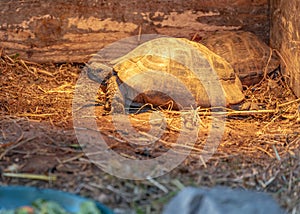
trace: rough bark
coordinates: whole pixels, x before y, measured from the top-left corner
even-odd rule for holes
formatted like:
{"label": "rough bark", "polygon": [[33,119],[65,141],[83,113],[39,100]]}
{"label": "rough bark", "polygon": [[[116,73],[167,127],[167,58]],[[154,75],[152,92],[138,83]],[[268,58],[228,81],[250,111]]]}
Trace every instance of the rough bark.
{"label": "rough bark", "polygon": [[281,53],[282,59],[282,70],[284,73],[287,81],[297,96],[300,97],[300,33],[300,24],[299,26],[300,15],[299,11],[300,7],[300,0],[271,0],[272,21],[271,30],[271,45],[277,49]]}
{"label": "rough bark", "polygon": [[263,40],[268,42],[269,34],[269,15],[268,0],[150,0],[145,1],[135,0],[26,0],[21,1],[4,0],[0,1],[0,45],[8,54],[19,53],[23,59],[39,62],[64,62],[68,61],[77,62],[87,61],[90,55],[96,52],[104,46],[122,38],[143,33],[152,33],[180,37],[192,38],[197,32],[200,37],[206,32],[220,29],[229,30],[241,29],[251,31],[260,36]]}

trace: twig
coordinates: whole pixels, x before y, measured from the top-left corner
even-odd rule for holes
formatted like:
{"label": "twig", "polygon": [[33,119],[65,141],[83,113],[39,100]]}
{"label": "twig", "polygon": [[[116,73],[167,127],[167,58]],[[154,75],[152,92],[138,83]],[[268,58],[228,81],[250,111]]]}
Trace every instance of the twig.
{"label": "twig", "polygon": [[47,176],[43,175],[32,174],[26,173],[2,173],[2,176],[8,177],[21,178],[32,179],[41,180],[50,181],[54,181],[58,178],[56,176],[52,175]]}
{"label": "twig", "polygon": [[254,147],[261,151],[265,153],[271,157],[271,158],[275,158],[274,157],[271,153],[260,147],[256,146]]}
{"label": "twig", "polygon": [[196,32],[192,38],[191,41],[194,41],[198,36],[198,32]]}
{"label": "twig", "polygon": [[167,194],[169,192],[167,188],[159,183],[160,182],[155,181],[153,178],[149,177],[147,177],[147,180],[153,184],[165,193]]}
{"label": "twig", "polygon": [[81,153],[75,156],[61,161],[61,163],[65,163],[70,162],[74,160],[76,160],[84,156],[86,154],[83,153]]}
{"label": "twig", "polygon": [[177,188],[181,190],[185,188],[185,185],[181,183],[178,179],[173,179],[175,180],[171,180],[171,183],[177,187]]}
{"label": "twig", "polygon": [[141,40],[142,26],[140,24],[139,28],[138,37],[138,42],[142,41]]}
{"label": "twig", "polygon": [[199,155],[199,157],[205,169],[206,168],[207,168],[206,162],[204,160],[202,155]]}
{"label": "twig", "polygon": [[39,69],[37,69],[36,72],[42,74],[52,77],[55,76],[53,74],[45,70]]}
{"label": "twig", "polygon": [[37,114],[29,113],[26,113],[22,114],[17,114],[17,116],[22,117],[46,117],[51,116],[56,114],[53,113],[49,114],[51,113],[45,114]]}
{"label": "twig", "polygon": [[[276,110],[249,110],[245,111],[236,111],[222,112],[224,111],[220,112],[216,112],[210,113],[217,116],[221,115],[219,116],[229,116],[242,115],[240,116],[244,115],[248,115],[261,114],[276,113],[278,111]],[[204,116],[205,114],[205,116],[209,114],[208,112],[199,112],[199,113],[200,116]]]}
{"label": "twig", "polygon": [[280,104],[279,103],[278,107],[282,107],[298,102],[300,102],[300,98],[284,103]]}
{"label": "twig", "polygon": [[23,60],[20,60],[21,64],[26,68],[26,70],[34,76],[36,77],[37,76],[36,73],[32,72]]}
{"label": "twig", "polygon": [[37,137],[32,137],[30,138],[25,140],[13,145],[5,150],[0,156],[0,160],[11,150],[16,148],[23,144],[32,140],[36,138]]}
{"label": "twig", "polygon": [[274,144],[273,143],[272,147],[275,153],[276,157],[280,162],[281,160],[280,155],[279,154]]}

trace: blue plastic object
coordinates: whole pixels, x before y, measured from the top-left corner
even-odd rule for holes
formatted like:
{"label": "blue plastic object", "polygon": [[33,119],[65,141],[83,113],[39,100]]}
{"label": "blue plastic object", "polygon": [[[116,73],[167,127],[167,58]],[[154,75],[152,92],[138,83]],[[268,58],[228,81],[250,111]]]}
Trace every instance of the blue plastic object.
{"label": "blue plastic object", "polygon": [[[77,195],[66,192],[61,191],[52,189],[42,189],[33,187],[19,186],[0,186],[0,209],[13,209],[17,208],[21,206],[31,205],[34,200],[38,199],[42,199],[56,202],[57,203],[64,208],[67,212],[71,212],[71,213],[79,211],[80,206],[81,202],[89,201],[91,200]],[[94,202],[99,210],[104,214],[113,214],[112,210],[111,210],[104,205],[98,202]]]}

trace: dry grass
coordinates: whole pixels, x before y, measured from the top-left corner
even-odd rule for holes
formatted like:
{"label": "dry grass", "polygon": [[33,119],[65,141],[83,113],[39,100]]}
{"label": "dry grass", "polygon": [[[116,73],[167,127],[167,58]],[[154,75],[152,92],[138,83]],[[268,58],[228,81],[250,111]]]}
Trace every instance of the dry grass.
{"label": "dry grass", "polygon": [[[224,109],[217,114],[226,114],[226,126],[223,138],[216,152],[209,161],[205,162],[200,158],[205,153],[203,146],[211,128],[212,117],[210,109],[200,109],[194,110],[194,116],[198,119],[200,130],[195,144],[176,145],[176,139],[182,127],[182,120],[186,126],[188,122],[181,118],[178,112],[163,110],[165,116],[166,128],[162,136],[153,147],[146,152],[140,148],[133,148],[119,136],[112,124],[110,115],[106,116],[102,106],[95,107],[98,114],[98,124],[112,149],[120,153],[135,159],[140,159],[157,157],[168,149],[176,146],[178,152],[192,151],[188,158],[176,168],[169,173],[158,178],[141,181],[122,180],[105,173],[91,163],[80,148],[73,130],[72,119],[72,102],[74,89],[78,75],[81,71],[80,65],[65,64],[59,65],[47,64],[43,65],[23,61],[12,56],[1,55],[0,64],[0,124],[1,128],[0,137],[0,156],[2,175],[0,181],[1,185],[17,184],[53,188],[79,193],[101,201],[122,214],[134,210],[138,213],[159,213],[166,202],[178,191],[185,186],[189,185],[198,186],[208,186],[223,185],[235,188],[242,188],[268,192],[290,213],[300,213],[300,116],[299,107],[300,101],[290,91],[280,73],[276,73],[259,84],[245,90],[246,100],[241,110]],[[150,112],[130,116],[132,125],[147,139],[154,136],[148,135]],[[98,102],[103,102],[104,97],[100,96]]]}

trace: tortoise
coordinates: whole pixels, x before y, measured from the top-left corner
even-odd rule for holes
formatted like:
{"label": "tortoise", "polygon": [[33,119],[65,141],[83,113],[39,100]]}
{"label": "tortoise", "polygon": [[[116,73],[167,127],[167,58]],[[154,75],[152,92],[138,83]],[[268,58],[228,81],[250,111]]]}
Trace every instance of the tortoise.
{"label": "tortoise", "polygon": [[280,63],[278,56],[273,52],[271,48],[253,33],[239,30],[240,31],[218,31],[201,39],[200,42],[217,54],[222,57],[229,62],[239,77],[243,85],[250,86],[259,83],[263,78],[265,74],[269,74],[278,68]]}
{"label": "tortoise", "polygon": [[[130,102],[140,105],[148,103],[156,107],[173,103],[173,109],[179,109],[199,106],[202,107],[207,107],[220,104],[223,96],[227,106],[239,103],[245,98],[242,92],[242,84],[230,65],[230,64],[201,44],[182,38],[161,37],[143,43],[127,54],[117,59],[112,61],[106,65],[95,62],[91,63],[87,71],[89,78],[99,81],[102,86],[106,86],[106,108],[114,112],[119,113],[125,112],[124,105]],[[198,72],[196,76],[195,70]]]}

